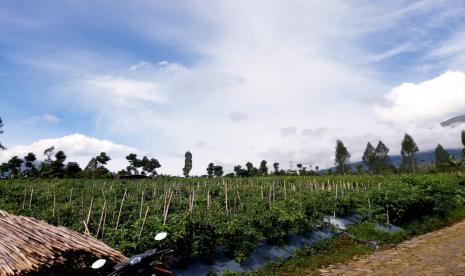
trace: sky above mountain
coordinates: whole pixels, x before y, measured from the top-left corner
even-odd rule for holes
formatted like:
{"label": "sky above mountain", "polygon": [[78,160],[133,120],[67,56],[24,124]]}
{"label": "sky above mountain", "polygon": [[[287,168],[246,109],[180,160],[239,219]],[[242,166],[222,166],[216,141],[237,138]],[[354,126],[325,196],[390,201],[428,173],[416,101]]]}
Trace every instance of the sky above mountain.
{"label": "sky above mountain", "polygon": [[193,173],[203,174],[209,162],[225,166],[227,172],[234,165],[251,161],[257,164],[263,159],[289,167],[289,162],[332,167],[336,139],[341,139],[352,154],[352,160],[359,160],[368,140],[374,144],[381,139],[390,147],[392,154],[399,154],[401,137],[408,131],[422,150],[431,150],[439,143],[452,149],[460,146],[460,132],[465,125],[443,128],[439,124],[449,118],[465,114],[465,4],[463,0],[406,0],[372,1],[367,0],[217,1],[204,0],[66,1],[36,0],[32,1],[3,1],[0,6],[0,115],[5,123],[5,132],[0,139],[9,149],[0,153],[0,161],[32,151],[41,157],[44,149],[52,145],[68,153],[69,159],[79,161],[83,167],[89,158],[104,150],[113,158],[109,167],[114,170],[126,167],[125,154],[132,152],[160,159],[162,173],[181,174],[186,150],[193,152]]}

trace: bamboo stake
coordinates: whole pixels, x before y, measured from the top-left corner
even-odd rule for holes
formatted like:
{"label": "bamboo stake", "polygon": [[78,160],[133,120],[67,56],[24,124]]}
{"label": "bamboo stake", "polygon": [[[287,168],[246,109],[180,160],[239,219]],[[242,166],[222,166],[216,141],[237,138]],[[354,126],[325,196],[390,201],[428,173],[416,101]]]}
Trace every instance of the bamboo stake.
{"label": "bamboo stake", "polygon": [[106,222],[107,212],[107,208],[105,208],[103,223],[102,232],[101,238],[102,242],[104,238],[104,234]]}
{"label": "bamboo stake", "polygon": [[29,204],[29,210],[31,210],[32,201],[34,188],[32,185],[31,190],[31,192]]}
{"label": "bamboo stake", "polygon": [[54,218],[55,216],[56,200],[56,196],[55,185],[53,185],[53,207],[52,214]]}
{"label": "bamboo stake", "polygon": [[270,184],[269,189],[269,199],[268,197],[269,201],[269,208],[271,212],[272,204],[272,188]]}
{"label": "bamboo stake", "polygon": [[285,179],[283,183],[284,189],[284,198],[287,199],[286,183]]}
{"label": "bamboo stake", "polygon": [[172,192],[170,187],[169,193],[170,193],[168,201],[165,212],[163,222],[164,226],[166,224],[167,216],[168,218],[169,208],[173,194],[173,190]]}
{"label": "bamboo stake", "polygon": [[24,211],[25,207],[26,200],[27,194],[27,186],[25,183],[24,195],[22,208]]}
{"label": "bamboo stake", "polygon": [[70,205],[72,201],[73,187],[72,186],[70,193],[70,197],[69,201]]}
{"label": "bamboo stake", "polygon": [[121,202],[118,215],[117,220],[117,221],[116,225],[115,230],[117,230],[119,225],[120,217],[123,205],[125,197],[127,193],[127,189],[125,189],[125,191],[121,200]]}
{"label": "bamboo stake", "polygon": [[225,194],[225,203],[226,213],[229,214],[228,201],[228,186],[226,182],[225,183],[223,179]]}
{"label": "bamboo stake", "polygon": [[98,237],[100,230],[104,215],[104,214],[106,207],[106,200],[105,200],[103,205],[101,214],[98,227],[97,232],[95,237],[98,238]]}
{"label": "bamboo stake", "polygon": [[86,222],[86,221],[83,220],[82,223],[83,221],[84,229],[84,234],[87,235],[91,236],[90,232],[88,228],[88,226]]}
{"label": "bamboo stake", "polygon": [[145,213],[143,222],[139,233],[138,240],[139,241],[141,237],[141,233],[142,234],[145,223],[149,209],[150,205],[149,207],[148,205]]}
{"label": "bamboo stake", "polygon": [[87,218],[86,223],[87,226],[89,223],[90,218],[93,204],[93,198],[94,200],[93,196],[92,196],[90,205]]}
{"label": "bamboo stake", "polygon": [[142,192],[141,199],[140,210],[139,214],[139,218],[143,217],[142,216],[142,212],[144,200],[144,196],[145,190]]}

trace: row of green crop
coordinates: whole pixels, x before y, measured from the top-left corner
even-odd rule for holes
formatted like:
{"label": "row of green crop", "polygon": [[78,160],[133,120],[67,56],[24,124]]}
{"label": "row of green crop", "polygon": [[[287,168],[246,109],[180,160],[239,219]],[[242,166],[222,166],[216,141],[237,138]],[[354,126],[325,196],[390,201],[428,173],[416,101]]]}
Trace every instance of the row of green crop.
{"label": "row of green crop", "polygon": [[162,229],[171,233],[162,245],[173,247],[179,256],[186,258],[195,254],[208,258],[219,247],[224,247],[238,260],[244,259],[249,251],[263,238],[272,243],[283,243],[290,231],[306,232],[320,224],[325,215],[344,215],[352,211],[364,212],[379,220],[401,224],[416,217],[428,214],[439,214],[462,203],[465,194],[461,177],[449,175],[426,175],[403,177],[377,177],[359,176],[315,178],[309,177],[276,177],[241,179],[197,179],[163,178],[135,181],[95,181],[85,180],[33,181],[21,180],[0,182],[0,208],[15,213],[39,218],[53,224],[65,226],[81,232],[86,231],[125,253],[130,254],[156,246],[153,236]]}

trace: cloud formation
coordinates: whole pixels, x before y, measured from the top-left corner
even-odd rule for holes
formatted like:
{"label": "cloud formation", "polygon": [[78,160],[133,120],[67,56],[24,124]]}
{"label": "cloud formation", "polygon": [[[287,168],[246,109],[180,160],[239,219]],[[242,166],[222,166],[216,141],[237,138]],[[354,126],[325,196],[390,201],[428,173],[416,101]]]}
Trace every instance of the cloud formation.
{"label": "cloud formation", "polygon": [[127,165],[125,158],[129,153],[138,153],[139,151],[132,147],[116,144],[110,141],[97,139],[80,134],[74,134],[59,138],[45,139],[39,140],[29,145],[16,145],[4,151],[0,151],[0,162],[6,162],[10,158],[14,156],[24,157],[27,153],[32,152],[37,156],[38,160],[43,160],[43,154],[44,150],[52,146],[55,146],[55,152],[62,150],[67,156],[67,161],[71,161],[78,162],[83,169],[92,157],[96,156],[101,152],[106,152],[112,159],[107,166],[112,170],[118,170],[126,167]]}
{"label": "cloud formation", "polygon": [[119,105],[126,106],[135,106],[137,102],[161,103],[168,103],[168,98],[162,94],[159,87],[155,82],[124,78],[123,77],[103,76],[98,76],[88,79],[78,80],[76,86],[95,95],[95,93]]}
{"label": "cloud formation", "polygon": [[435,78],[421,82],[417,84],[411,83],[405,83],[393,89],[385,95],[385,100],[383,104],[379,104],[375,106],[375,110],[382,121],[401,127],[405,127],[410,125],[421,126],[436,126],[443,121],[452,117],[462,115],[465,111],[465,73],[457,71],[449,71]]}
{"label": "cloud formation", "polygon": [[44,113],[44,114],[31,117],[31,118],[25,120],[25,122],[29,122],[32,123],[37,122],[56,123],[60,122],[62,120],[57,116],[52,114],[46,113]]}

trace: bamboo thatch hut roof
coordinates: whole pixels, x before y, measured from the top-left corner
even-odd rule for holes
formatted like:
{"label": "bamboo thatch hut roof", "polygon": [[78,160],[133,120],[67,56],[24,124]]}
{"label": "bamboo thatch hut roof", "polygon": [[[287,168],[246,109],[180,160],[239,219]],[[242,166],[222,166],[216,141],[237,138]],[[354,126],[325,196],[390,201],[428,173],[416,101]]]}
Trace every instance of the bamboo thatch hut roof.
{"label": "bamboo thatch hut roof", "polygon": [[31,274],[54,275],[63,275],[76,274],[87,275],[91,272],[89,268],[94,261],[99,258],[105,258],[111,264],[115,264],[126,259],[122,254],[106,245],[102,242],[92,237],[80,234],[64,227],[57,227],[50,225],[43,221],[28,217],[12,215],[4,211],[0,210],[0,275],[24,275]]}

